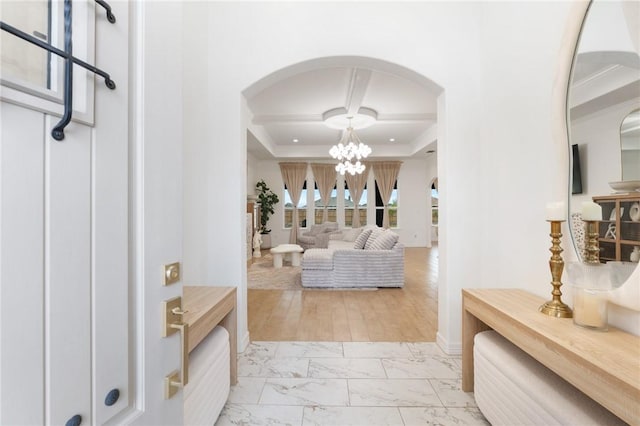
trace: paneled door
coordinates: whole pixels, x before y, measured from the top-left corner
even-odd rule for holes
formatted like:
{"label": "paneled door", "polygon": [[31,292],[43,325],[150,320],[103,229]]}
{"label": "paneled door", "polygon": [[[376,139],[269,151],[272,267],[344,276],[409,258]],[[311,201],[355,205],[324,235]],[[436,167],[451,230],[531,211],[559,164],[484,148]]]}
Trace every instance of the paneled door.
{"label": "paneled door", "polygon": [[[53,59],[50,66],[39,66],[27,73],[31,63],[42,63],[42,53],[24,54],[34,48],[19,40],[9,40],[10,35],[2,34],[2,43],[12,43],[16,49],[3,48],[3,63],[16,63],[11,76],[2,75],[0,115],[0,425],[74,424],[143,423],[181,423],[182,404],[162,398],[162,377],[178,366],[178,340],[160,338],[160,298],[181,293],[180,286],[168,291],[162,288],[160,268],[166,257],[160,240],[143,248],[150,230],[145,224],[154,221],[154,205],[146,205],[148,175],[140,171],[145,160],[151,163],[155,159],[135,156],[146,140],[129,136],[137,131],[130,121],[138,107],[130,108],[133,80],[144,77],[135,65],[129,63],[129,53],[135,43],[129,36],[137,22],[129,17],[136,7],[124,2],[112,2],[116,23],[108,23],[103,10],[92,1],[74,1],[74,51],[84,59],[110,73],[118,88],[109,91],[103,80],[74,66],[74,119],[66,129],[63,142],[52,139],[51,128],[59,121],[60,63]],[[48,34],[55,45],[62,1],[42,1],[51,15],[48,31],[30,27],[34,23],[9,13],[10,7],[25,8],[25,2],[2,1],[2,20],[15,18],[27,33]],[[166,195],[181,200],[180,189]],[[29,81],[21,81],[22,71],[29,75]],[[158,318],[152,326],[147,319]],[[144,21],[139,13],[134,18]]]}

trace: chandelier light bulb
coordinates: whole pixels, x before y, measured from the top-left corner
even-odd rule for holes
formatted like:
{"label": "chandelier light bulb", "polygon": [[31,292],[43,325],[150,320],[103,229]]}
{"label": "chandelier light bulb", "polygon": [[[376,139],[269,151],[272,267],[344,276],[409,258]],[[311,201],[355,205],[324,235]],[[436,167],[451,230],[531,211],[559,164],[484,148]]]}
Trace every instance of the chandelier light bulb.
{"label": "chandelier light bulb", "polygon": [[[362,173],[365,169],[365,165],[360,162],[361,159],[367,158],[372,151],[370,147],[362,142],[355,133],[353,127],[348,127],[343,137],[340,142],[329,150],[330,155],[339,162],[334,169],[342,175],[349,173],[353,175]],[[355,158],[357,160],[355,164],[350,161]]]}

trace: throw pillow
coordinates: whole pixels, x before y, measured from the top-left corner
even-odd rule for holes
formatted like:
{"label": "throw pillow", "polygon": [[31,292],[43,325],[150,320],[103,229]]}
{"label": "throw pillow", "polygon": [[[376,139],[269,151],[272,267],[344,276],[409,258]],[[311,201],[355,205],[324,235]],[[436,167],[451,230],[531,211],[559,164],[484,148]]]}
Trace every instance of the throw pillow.
{"label": "throw pillow", "polygon": [[352,228],[354,229],[346,230],[344,233],[343,240],[346,241],[354,242],[361,233],[363,229],[361,228]]}
{"label": "throw pillow", "polygon": [[372,231],[373,230],[364,230],[356,239],[354,245],[354,249],[363,249]]}
{"label": "throw pillow", "polygon": [[368,239],[364,247],[365,250],[368,250],[377,238],[385,232],[386,231],[382,228],[377,228],[372,231],[372,232]]}
{"label": "throw pillow", "polygon": [[368,250],[389,250],[393,248],[399,239],[399,235],[391,231],[387,230],[377,237]]}

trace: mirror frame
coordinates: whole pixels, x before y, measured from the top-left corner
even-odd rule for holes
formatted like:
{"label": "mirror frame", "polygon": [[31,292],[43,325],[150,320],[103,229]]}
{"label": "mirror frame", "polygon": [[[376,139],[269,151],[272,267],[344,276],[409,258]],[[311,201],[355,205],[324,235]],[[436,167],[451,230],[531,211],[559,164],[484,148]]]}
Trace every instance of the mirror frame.
{"label": "mirror frame", "polygon": [[571,152],[572,148],[571,143],[570,109],[571,83],[573,79],[577,57],[578,49],[582,36],[582,31],[592,4],[592,0],[586,0],[586,1],[575,4],[570,14],[570,22],[567,26],[566,35],[573,30],[573,44],[569,43],[564,43],[571,45],[571,49],[570,64],[566,73],[557,77],[560,78],[565,78],[564,82],[566,85],[564,91],[562,120],[565,127],[564,132],[564,140],[559,141],[566,147],[567,156],[566,160],[567,172],[566,192],[568,225],[573,252],[578,261],[582,261],[582,256],[577,245],[577,238],[571,225],[571,208],[573,161]]}

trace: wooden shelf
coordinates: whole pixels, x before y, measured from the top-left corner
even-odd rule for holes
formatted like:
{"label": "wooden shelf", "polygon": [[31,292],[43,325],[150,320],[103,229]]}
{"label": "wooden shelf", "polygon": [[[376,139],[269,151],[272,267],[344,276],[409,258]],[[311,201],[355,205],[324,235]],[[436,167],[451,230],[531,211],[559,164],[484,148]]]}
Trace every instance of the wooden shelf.
{"label": "wooden shelf", "polygon": [[613,239],[611,239],[599,238],[600,243],[601,242],[616,243],[617,240]]}
{"label": "wooden shelf", "polygon": [[546,300],[519,289],[463,289],[463,327],[462,390],[466,392],[473,391],[473,340],[476,333],[492,328],[541,363],[629,424],[640,425],[640,342],[640,338],[612,327],[606,332],[598,332],[574,325],[572,319],[557,318],[542,314],[537,310]]}
{"label": "wooden shelf", "polygon": [[[640,222],[635,222],[630,220],[629,213],[630,208],[633,203],[640,202],[640,193],[635,193],[631,194],[617,194],[602,196],[594,196],[593,201],[601,205],[603,210],[603,218],[610,218],[612,213],[615,215],[615,220],[601,220],[598,227],[600,236],[599,242],[609,244],[606,254],[600,253],[601,260],[629,261],[628,254],[623,249],[622,245],[640,245],[640,229],[633,226],[636,224],[640,225]],[[611,225],[615,225],[615,239],[603,237]],[[621,208],[624,208],[624,212],[621,216]],[[630,237],[635,239],[632,240],[626,239]],[[612,258],[614,254],[616,258]]]}

